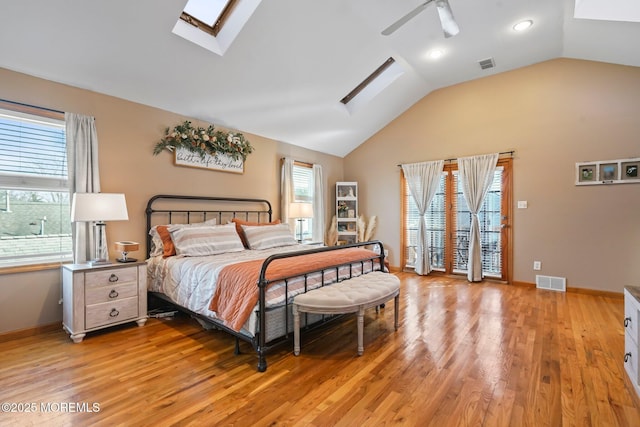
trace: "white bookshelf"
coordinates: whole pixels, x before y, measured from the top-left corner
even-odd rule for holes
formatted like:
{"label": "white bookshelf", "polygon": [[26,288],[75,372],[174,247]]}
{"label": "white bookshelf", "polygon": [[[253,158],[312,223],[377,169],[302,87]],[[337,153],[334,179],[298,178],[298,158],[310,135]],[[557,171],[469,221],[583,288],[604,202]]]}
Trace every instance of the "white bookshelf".
{"label": "white bookshelf", "polygon": [[338,236],[338,245],[357,242],[357,228],[358,206],[358,182],[336,182],[336,212]]}

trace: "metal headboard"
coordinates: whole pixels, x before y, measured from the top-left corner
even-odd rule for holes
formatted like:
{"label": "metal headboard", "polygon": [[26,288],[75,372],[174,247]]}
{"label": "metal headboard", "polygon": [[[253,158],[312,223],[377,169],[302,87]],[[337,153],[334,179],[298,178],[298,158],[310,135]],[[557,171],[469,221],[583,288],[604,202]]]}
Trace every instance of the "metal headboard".
{"label": "metal headboard", "polygon": [[146,253],[148,259],[151,248],[151,237],[148,233],[154,225],[202,222],[209,219],[217,218],[217,224],[223,224],[234,218],[239,218],[247,221],[258,222],[272,222],[272,207],[270,201],[263,199],[177,195],[155,195],[149,199],[146,209]]}

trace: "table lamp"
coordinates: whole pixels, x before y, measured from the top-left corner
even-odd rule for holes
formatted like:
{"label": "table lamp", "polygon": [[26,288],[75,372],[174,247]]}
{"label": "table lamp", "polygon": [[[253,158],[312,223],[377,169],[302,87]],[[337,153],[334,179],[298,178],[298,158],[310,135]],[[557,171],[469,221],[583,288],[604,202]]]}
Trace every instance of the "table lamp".
{"label": "table lamp", "polygon": [[107,257],[103,250],[104,243],[102,237],[104,233],[105,221],[109,221],[128,220],[128,216],[126,202],[124,194],[118,193],[73,193],[71,212],[71,222],[94,222],[95,244],[92,256],[92,260],[88,262],[91,266],[96,265],[109,264]]}
{"label": "table lamp", "polygon": [[313,206],[311,203],[301,202],[294,202],[290,203],[289,210],[289,216],[297,219],[298,223],[299,231],[299,235],[298,242],[302,242],[302,223],[305,218],[313,218]]}

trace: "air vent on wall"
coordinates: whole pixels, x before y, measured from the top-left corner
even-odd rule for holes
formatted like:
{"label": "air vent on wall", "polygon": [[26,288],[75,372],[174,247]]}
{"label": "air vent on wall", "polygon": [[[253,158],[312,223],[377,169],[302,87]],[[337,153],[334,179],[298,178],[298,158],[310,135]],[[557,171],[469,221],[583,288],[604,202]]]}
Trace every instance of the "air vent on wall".
{"label": "air vent on wall", "polygon": [[566,278],[560,277],[545,276],[541,275],[536,275],[536,287],[540,289],[544,289],[557,291],[566,292]]}
{"label": "air vent on wall", "polygon": [[495,67],[495,63],[493,58],[486,58],[488,59],[479,60],[478,63],[483,70],[488,69]]}

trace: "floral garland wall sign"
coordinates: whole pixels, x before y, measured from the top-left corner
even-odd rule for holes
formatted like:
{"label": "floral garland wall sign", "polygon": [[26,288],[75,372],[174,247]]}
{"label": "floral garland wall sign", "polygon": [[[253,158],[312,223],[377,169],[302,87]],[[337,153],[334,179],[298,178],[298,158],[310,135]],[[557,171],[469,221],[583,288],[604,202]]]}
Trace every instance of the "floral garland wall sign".
{"label": "floral garland wall sign", "polygon": [[175,165],[203,168],[239,173],[243,173],[245,159],[254,149],[241,133],[229,133],[217,130],[211,125],[206,128],[192,126],[190,121],[185,121],[172,129],[166,128],[164,137],[155,145],[153,154],[157,155],[165,149],[175,154]]}

